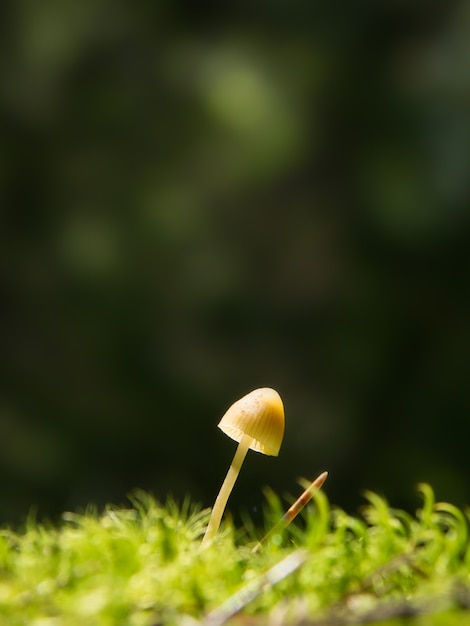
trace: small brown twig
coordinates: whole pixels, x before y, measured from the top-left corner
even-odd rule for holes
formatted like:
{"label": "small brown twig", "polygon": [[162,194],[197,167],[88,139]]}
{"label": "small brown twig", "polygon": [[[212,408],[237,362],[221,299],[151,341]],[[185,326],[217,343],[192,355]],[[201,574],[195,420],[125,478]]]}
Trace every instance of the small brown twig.
{"label": "small brown twig", "polygon": [[320,489],[326,480],[329,473],[325,471],[316,478],[299,497],[274,526],[255,546],[252,551],[252,553],[256,553],[267,538],[282,527],[285,528],[301,511],[311,499],[316,491]]}

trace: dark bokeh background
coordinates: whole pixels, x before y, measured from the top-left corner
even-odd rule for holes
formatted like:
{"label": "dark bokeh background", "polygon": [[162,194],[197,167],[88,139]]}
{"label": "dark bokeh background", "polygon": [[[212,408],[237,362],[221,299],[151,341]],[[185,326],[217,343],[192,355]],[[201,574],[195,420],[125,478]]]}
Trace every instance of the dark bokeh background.
{"label": "dark bokeh background", "polygon": [[357,507],[363,486],[380,491],[398,506],[413,504],[416,481],[430,481],[441,498],[469,504],[470,330],[470,7],[466,1],[409,0],[309,2],[276,0],[229,3],[133,2],[114,0],[19,0],[2,4],[0,50],[1,143],[0,148],[0,341],[0,522],[19,520],[34,504],[42,517],[95,502],[121,503],[135,486],[151,490],[160,498],[190,496],[207,506],[212,503],[236,446],[215,427],[228,405],[257,386],[274,386],[284,397],[287,433],[278,459],[250,454],[231,501],[232,509],[259,507],[263,485],[297,495],[296,478],[330,470],[327,492],[339,506]]}

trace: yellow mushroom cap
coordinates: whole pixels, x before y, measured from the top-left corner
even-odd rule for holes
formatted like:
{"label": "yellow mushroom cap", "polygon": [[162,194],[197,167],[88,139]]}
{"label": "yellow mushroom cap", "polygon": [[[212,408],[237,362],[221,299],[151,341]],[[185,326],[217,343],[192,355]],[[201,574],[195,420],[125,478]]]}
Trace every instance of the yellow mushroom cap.
{"label": "yellow mushroom cap", "polygon": [[247,394],[230,406],[217,426],[227,435],[239,443],[245,433],[254,439],[249,448],[267,455],[278,456],[284,433],[284,408],[280,395],[272,388],[259,388]]}

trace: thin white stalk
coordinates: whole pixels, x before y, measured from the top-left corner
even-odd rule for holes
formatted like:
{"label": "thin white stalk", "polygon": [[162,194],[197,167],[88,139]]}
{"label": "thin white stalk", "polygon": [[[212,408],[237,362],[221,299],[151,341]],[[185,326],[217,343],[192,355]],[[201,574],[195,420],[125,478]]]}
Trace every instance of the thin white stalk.
{"label": "thin white stalk", "polygon": [[249,435],[244,434],[237,447],[237,449],[231,465],[214,504],[212,511],[211,517],[202,541],[203,544],[213,538],[217,532],[229,497],[242,465],[249,448],[253,440]]}

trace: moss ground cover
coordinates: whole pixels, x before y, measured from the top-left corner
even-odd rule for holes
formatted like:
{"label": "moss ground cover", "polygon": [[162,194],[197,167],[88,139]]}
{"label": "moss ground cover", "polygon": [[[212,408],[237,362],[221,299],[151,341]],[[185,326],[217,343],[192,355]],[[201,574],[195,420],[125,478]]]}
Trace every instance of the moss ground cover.
{"label": "moss ground cover", "polygon": [[161,504],[148,494],[135,493],[128,509],[108,507],[104,512],[65,513],[59,525],[36,524],[32,519],[22,530],[3,528],[0,533],[0,624],[42,626],[108,626],[119,624],[134,626],[205,623],[215,626],[231,621],[240,624],[277,624],[282,623],[335,625],[359,623],[470,625],[470,556],[467,513],[448,503],[436,503],[431,488],[423,484],[419,508],[414,515],[391,508],[383,498],[373,493],[366,493],[366,506],[355,516],[330,505],[325,495],[318,492],[294,523],[269,535],[257,552],[252,551],[260,537],[276,523],[286,508],[275,494],[267,491],[264,529],[256,529],[248,519],[241,529],[224,520],[219,534],[203,547],[201,541],[210,514],[187,501],[179,506],[171,501]]}

